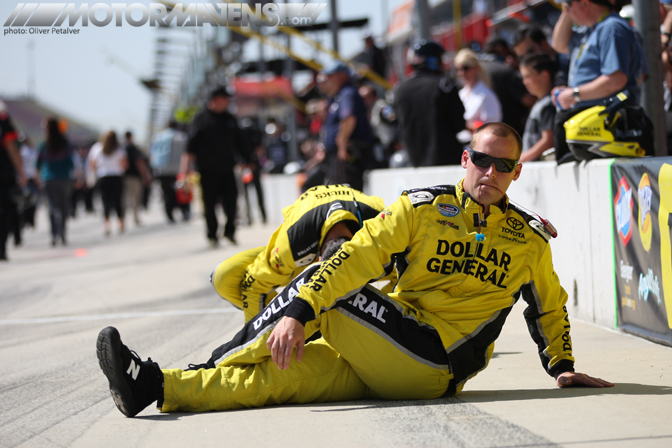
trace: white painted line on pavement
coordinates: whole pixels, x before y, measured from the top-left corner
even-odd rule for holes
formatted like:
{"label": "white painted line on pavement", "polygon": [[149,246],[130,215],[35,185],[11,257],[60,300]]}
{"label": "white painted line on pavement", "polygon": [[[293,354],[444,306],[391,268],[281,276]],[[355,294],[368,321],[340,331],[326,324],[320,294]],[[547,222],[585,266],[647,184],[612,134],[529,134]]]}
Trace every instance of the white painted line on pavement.
{"label": "white painted line on pavement", "polygon": [[61,322],[86,321],[92,320],[111,319],[119,319],[145,317],[170,316],[225,313],[238,312],[240,310],[233,308],[218,308],[214,309],[202,309],[182,310],[164,311],[146,312],[124,313],[77,316],[70,316],[52,317],[0,320],[0,325],[27,324],[52,323]]}

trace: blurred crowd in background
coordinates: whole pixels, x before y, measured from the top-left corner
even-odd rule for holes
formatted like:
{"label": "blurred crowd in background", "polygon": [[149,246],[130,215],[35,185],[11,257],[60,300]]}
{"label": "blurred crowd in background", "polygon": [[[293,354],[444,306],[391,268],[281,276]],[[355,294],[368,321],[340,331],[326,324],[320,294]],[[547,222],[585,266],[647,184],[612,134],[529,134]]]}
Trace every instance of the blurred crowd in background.
{"label": "blurred crowd in background", "polygon": [[[88,145],[70,143],[66,122],[56,117],[44,118],[44,140],[36,143],[23,135],[3,106],[1,111],[2,147],[0,154],[0,259],[6,259],[6,242],[11,236],[16,247],[22,245],[22,228],[35,226],[35,210],[44,203],[49,211],[52,246],[67,244],[67,220],[85,212],[103,215],[103,234],[124,233],[127,210],[137,226],[142,224],[142,210],[147,208],[153,185],[160,191],[167,221],[174,224],[176,209],[184,221],[191,219],[191,204],[195,196],[203,200],[209,244],[216,248],[220,234],[234,244],[236,225],[252,225],[251,199],[255,197],[263,223],[267,220],[260,180],[264,174],[297,175],[297,193],[317,185],[345,183],[363,191],[368,170],[377,169],[460,164],[463,150],[469,144],[472,132],[484,123],[502,120],[522,135],[525,148],[520,162],[555,160],[560,163],[581,159],[573,148],[560,149],[568,139],[558,128],[558,113],[565,120],[625,90],[633,107],[638,104],[641,83],[647,79],[648,65],[643,55],[641,39],[614,0],[572,0],[562,3],[562,12],[553,29],[528,22],[506,37],[494,36],[482,44],[468,41],[457,53],[447,54],[440,43],[421,39],[408,47],[406,78],[385,86],[361,75],[368,70],[389,80],[390,58],[387,49],[378,47],[373,36],[366,35],[358,72],[338,61],[313,74],[313,81],[295,96],[304,103],[296,112],[295,132],[291,135],[284,116],[231,115],[229,106],[237,100],[232,86],[219,86],[210,92],[207,102],[191,123],[172,121],[143,148],[134,141],[131,130],[120,136],[109,130]],[[672,14],[668,14],[661,26],[662,61],[665,71],[665,112],[670,118],[672,75],[670,40],[672,29]],[[600,29],[608,25],[617,29],[611,63],[589,53],[597,46],[588,39],[600,39]],[[220,233],[214,209],[221,205],[227,217],[225,229]],[[245,214],[237,213],[238,195],[246,203]],[[299,150],[295,156],[289,148],[293,138]],[[660,0],[665,12],[672,4]]]}

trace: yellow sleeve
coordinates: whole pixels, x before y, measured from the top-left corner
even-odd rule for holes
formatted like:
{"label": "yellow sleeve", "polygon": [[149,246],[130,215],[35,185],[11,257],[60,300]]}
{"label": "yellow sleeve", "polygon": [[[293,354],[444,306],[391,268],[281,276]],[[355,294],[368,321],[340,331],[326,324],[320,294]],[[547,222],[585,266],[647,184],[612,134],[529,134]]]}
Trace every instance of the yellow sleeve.
{"label": "yellow sleeve", "polygon": [[375,283],[371,285],[379,289],[382,293],[387,294],[393,292],[397,282],[398,278],[397,271],[393,268],[390,273],[381,278],[375,281],[382,283],[382,287]]}
{"label": "yellow sleeve", "polygon": [[413,207],[407,197],[402,196],[393,204],[384,210],[375,218],[367,220],[351,241],[345,243],[333,257],[322,263],[318,270],[307,283],[300,287],[299,294],[293,301],[286,314],[304,323],[324,310],[331,308],[339,299],[364,286],[371,280],[381,278],[393,264],[396,256],[406,251],[413,233],[414,221]]}
{"label": "yellow sleeve", "polygon": [[304,268],[299,268],[295,266],[288,240],[285,224],[273,234],[267,246],[248,267],[243,281],[240,285],[242,303],[246,322],[256,315],[271,299],[276,287],[286,285],[296,275],[302,272]]}
{"label": "yellow sleeve", "polygon": [[532,282],[524,287],[521,294],[528,305],[524,313],[530,334],[537,345],[541,362],[548,374],[555,377],[561,373],[573,370],[574,359],[572,355],[572,345],[570,333],[570,323],[566,307],[567,293],[562,287],[558,277],[553,268],[550,245],[546,244],[537,263],[537,268]]}

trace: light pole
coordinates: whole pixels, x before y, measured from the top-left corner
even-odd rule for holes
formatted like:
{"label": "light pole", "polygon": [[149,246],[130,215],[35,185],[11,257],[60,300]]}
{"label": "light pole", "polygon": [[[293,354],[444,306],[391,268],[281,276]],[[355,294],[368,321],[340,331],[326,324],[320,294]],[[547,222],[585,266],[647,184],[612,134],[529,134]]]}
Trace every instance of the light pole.
{"label": "light pole", "polygon": [[28,83],[27,88],[27,96],[31,99],[35,99],[36,90],[35,71],[35,62],[34,49],[35,45],[33,39],[27,43],[27,79]]}
{"label": "light pole", "polygon": [[641,104],[654,125],[654,147],[656,156],[663,156],[667,155],[666,125],[663,101],[663,84],[664,78],[661,57],[660,27],[661,19],[658,3],[647,0],[632,0],[635,11],[635,27],[640,33],[644,42],[643,48],[645,57],[649,63],[649,78],[642,88],[642,97]]}
{"label": "light pole", "polygon": [[337,10],[337,0],[330,0],[331,20],[330,27],[332,34],[332,40],[333,50],[337,53],[339,53],[339,24]]}

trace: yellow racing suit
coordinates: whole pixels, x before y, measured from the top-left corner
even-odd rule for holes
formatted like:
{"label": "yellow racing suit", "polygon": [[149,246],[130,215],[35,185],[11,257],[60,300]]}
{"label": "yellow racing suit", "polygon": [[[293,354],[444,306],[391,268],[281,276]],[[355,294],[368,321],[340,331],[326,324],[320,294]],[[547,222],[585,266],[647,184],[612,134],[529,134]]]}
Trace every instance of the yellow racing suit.
{"label": "yellow racing suit", "polygon": [[[399,280],[390,297],[417,313],[419,320],[435,328],[439,333],[454,377],[452,386],[457,390],[470,378],[487,366],[496,339],[510,310],[521,294],[528,304],[525,314],[532,337],[537,344],[543,367],[553,376],[573,369],[569,319],[565,307],[567,296],[553,268],[548,233],[539,221],[508,202],[506,197],[504,207],[491,206],[489,215],[484,221],[479,204],[464,191],[461,182],[456,186],[442,186],[408,191],[376,219],[369,221],[351,242],[344,244],[341,251],[349,256],[338,266],[326,263],[299,292],[300,300],[294,300],[286,313],[304,322],[339,304],[339,299],[347,296],[368,279],[381,275],[386,265],[396,258]],[[475,234],[480,231],[486,238],[480,243],[476,241]],[[377,250],[366,250],[372,246]]]}
{"label": "yellow racing suit", "polygon": [[[376,217],[364,223],[364,227],[329,260],[313,265],[296,278],[230,341],[215,350],[210,360],[196,371],[164,370],[164,400],[161,411],[228,409],[286,403],[347,400],[356,398],[425,399],[459,392],[467,381],[487,366],[504,323],[515,302],[522,297],[528,305],[524,315],[544,369],[552,377],[574,369],[569,321],[565,306],[567,297],[552,266],[549,236],[542,223],[505,200],[501,207],[491,206],[487,218],[478,203],[462,190],[462,181],[458,185],[409,190]],[[282,316],[293,316],[305,325],[306,336],[320,329],[324,338],[307,344],[302,363],[292,362],[289,369],[281,371],[272,363],[266,341]],[[366,285],[370,279],[382,276],[391,265],[395,265],[399,279],[391,293],[385,294]],[[486,238],[480,242],[475,237],[480,231]]]}
{"label": "yellow racing suit", "polygon": [[359,230],[363,222],[378,215],[384,208],[383,200],[378,197],[366,195],[345,185],[316,186],[303,193],[295,203],[283,209],[284,222],[272,235],[266,247],[260,247],[248,250],[226,260],[216,267],[211,276],[213,285],[220,296],[244,311],[246,322],[256,315],[275,295],[275,288],[286,285],[310,264],[317,260],[319,251],[328,232],[337,222],[345,222],[353,233]]}

